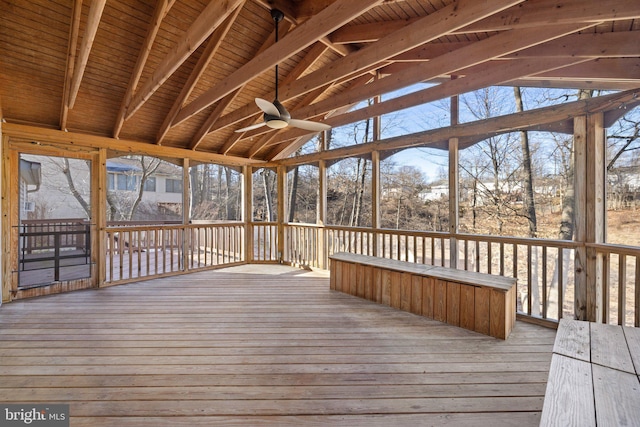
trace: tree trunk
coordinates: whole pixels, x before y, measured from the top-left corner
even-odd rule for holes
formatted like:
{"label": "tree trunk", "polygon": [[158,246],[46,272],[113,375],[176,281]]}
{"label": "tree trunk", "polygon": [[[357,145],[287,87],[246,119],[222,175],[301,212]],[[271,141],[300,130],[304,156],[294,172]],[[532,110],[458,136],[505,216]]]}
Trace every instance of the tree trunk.
{"label": "tree trunk", "polygon": [[[520,133],[520,138],[523,160],[523,172],[524,176],[523,183],[524,187],[523,202],[525,213],[528,220],[530,237],[536,237],[537,231],[537,222],[533,186],[533,175],[529,142],[528,138],[528,134],[525,130]],[[516,104],[516,112],[524,112],[522,97],[520,87],[513,87]]]}
{"label": "tree trunk", "polygon": [[293,174],[291,186],[291,190],[289,196],[289,200],[288,204],[289,208],[288,222],[293,222],[295,217],[296,204],[298,184],[299,171],[299,167],[297,165],[294,169]]}
{"label": "tree trunk", "polygon": [[271,192],[271,185],[269,176],[270,176],[269,170],[264,169],[262,174],[263,178],[263,182],[265,194],[266,216],[267,221],[270,222],[274,221],[273,210],[273,204]]}
{"label": "tree trunk", "polygon": [[233,214],[234,210],[231,201],[231,196],[230,191],[232,176],[231,170],[229,167],[225,167],[225,178],[226,182],[225,189],[225,196],[226,216],[227,217],[223,219],[226,221],[234,219]]}
{"label": "tree trunk", "polygon": [[64,164],[62,171],[65,176],[71,193],[81,206],[87,215],[87,219],[91,217],[91,212],[89,204],[85,200],[76,188],[71,174],[69,162],[67,158],[63,158]]}

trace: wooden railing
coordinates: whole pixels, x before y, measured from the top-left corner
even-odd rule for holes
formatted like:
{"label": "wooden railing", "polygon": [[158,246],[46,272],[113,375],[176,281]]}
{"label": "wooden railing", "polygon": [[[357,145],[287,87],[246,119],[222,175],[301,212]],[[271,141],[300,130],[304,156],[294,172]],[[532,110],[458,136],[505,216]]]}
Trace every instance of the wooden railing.
{"label": "wooden railing", "polygon": [[221,224],[159,225],[110,227],[106,231],[107,250],[106,259],[106,283],[166,275],[179,272],[193,271],[216,266],[237,264],[244,261],[244,250],[243,245],[244,225],[240,223],[226,223]]}
{"label": "wooden railing", "polygon": [[[518,282],[518,314],[535,319],[557,321],[563,317],[573,318],[575,314],[575,251],[582,246],[578,242],[462,234],[450,235],[446,233],[346,227],[299,224],[286,224],[285,229],[285,261],[297,265],[328,269],[328,256],[338,252],[346,252],[439,266],[443,266],[516,278]],[[640,249],[614,245],[591,245],[603,259],[601,311],[603,322],[640,326]],[[451,263],[451,245],[457,246],[457,258]]]}
{"label": "wooden railing", "polygon": [[278,262],[280,259],[280,255],[278,252],[278,227],[276,222],[265,222],[263,223],[257,222],[252,223],[253,249],[252,255],[253,257],[252,261],[263,262]]}

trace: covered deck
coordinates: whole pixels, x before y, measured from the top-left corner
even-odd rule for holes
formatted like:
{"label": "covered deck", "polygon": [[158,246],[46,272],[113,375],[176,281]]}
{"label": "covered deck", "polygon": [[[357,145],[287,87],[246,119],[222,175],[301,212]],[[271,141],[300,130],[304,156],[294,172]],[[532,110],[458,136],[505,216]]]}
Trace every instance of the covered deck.
{"label": "covered deck", "polygon": [[76,292],[14,302],[4,307],[0,321],[0,394],[5,402],[69,402],[73,426],[111,426],[314,425],[374,426],[427,425],[501,425],[538,426],[556,331],[519,321],[507,342],[329,290],[328,274],[272,265],[244,265],[213,271],[203,271],[184,276],[159,278],[121,286]]}

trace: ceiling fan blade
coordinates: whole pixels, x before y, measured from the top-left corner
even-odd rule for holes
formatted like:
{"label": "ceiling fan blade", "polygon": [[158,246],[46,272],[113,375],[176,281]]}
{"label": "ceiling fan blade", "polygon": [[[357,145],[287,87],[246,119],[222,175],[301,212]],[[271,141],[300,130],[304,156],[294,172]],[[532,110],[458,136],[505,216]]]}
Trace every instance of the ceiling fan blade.
{"label": "ceiling fan blade", "polygon": [[303,120],[289,119],[289,125],[302,129],[306,130],[315,131],[323,131],[328,130],[332,127],[323,123],[313,121]]}
{"label": "ceiling fan blade", "polygon": [[237,132],[244,132],[256,129],[261,127],[265,125],[264,121],[260,123],[258,123],[239,129],[234,131]]}
{"label": "ceiling fan blade", "polygon": [[260,109],[265,113],[276,117],[280,117],[280,112],[276,106],[271,102],[268,101],[261,98],[255,98],[255,102]]}

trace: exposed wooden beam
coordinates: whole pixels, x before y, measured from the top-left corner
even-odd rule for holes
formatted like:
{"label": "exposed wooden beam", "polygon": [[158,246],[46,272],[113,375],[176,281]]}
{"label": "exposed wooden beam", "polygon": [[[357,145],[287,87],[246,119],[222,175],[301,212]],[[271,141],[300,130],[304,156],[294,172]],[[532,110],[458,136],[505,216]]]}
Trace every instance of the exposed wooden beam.
{"label": "exposed wooden beam", "polygon": [[118,138],[124,122],[125,113],[137,86],[148,57],[163,19],[167,14],[176,0],[161,0],[156,3],[153,16],[147,30],[147,34],[138,55],[138,57],[128,83],[126,92],[119,109],[113,131],[114,138]]}
{"label": "exposed wooden beam", "polygon": [[[215,105],[216,106],[207,119],[198,130],[191,140],[188,148],[195,151],[207,135],[213,124],[221,116],[224,111],[233,101],[243,88],[241,87],[227,95]],[[226,154],[227,150],[225,151],[223,146],[223,150],[219,150],[221,154]],[[237,140],[235,137],[231,140]]]}
{"label": "exposed wooden beam", "polygon": [[551,72],[539,74],[538,77],[548,79],[554,78],[557,79],[586,80],[590,81],[599,80],[614,80],[618,81],[629,80],[640,84],[640,58],[607,58],[592,60],[579,66],[569,67],[561,71],[559,70]]}
{"label": "exposed wooden beam", "polygon": [[211,0],[207,6],[190,27],[184,36],[158,66],[152,75],[134,95],[125,115],[125,119],[130,118],[155,92],[212,33],[236,8],[241,7],[245,0]]}
{"label": "exposed wooden beam", "polygon": [[[244,84],[224,97],[224,98],[219,101],[214,109],[207,119],[193,137],[188,148],[195,150],[199,144],[203,141],[206,136],[210,131],[213,125],[221,116],[226,109],[233,101],[240,92],[244,89],[245,85]],[[256,53],[256,55],[260,53],[275,43],[275,32],[274,30],[261,46]],[[291,24],[287,21],[280,25],[279,31],[283,36],[289,31]],[[225,154],[229,150],[224,148],[228,145],[227,143],[219,153]],[[236,137],[229,139],[232,141],[237,141]],[[175,116],[174,113],[172,120]]]}
{"label": "exposed wooden beam", "polygon": [[[632,31],[628,32],[592,33],[573,34],[503,56],[502,58],[507,59],[554,57],[585,57],[600,58],[633,57],[640,56],[640,31]],[[399,69],[404,66],[403,62],[409,62],[426,61],[469,45],[474,42],[444,42],[442,43],[429,43],[392,58],[393,64],[381,70],[392,74],[392,69]]]}
{"label": "exposed wooden beam", "polygon": [[604,21],[630,19],[636,19],[640,17],[640,3],[636,0],[601,0],[595,1],[573,0],[536,0],[529,1],[461,29],[459,33],[483,32],[500,31],[515,28],[532,28],[547,24],[567,24],[585,22],[590,22],[594,23]]}
{"label": "exposed wooden beam", "polygon": [[391,21],[379,22],[345,26],[338,29],[329,35],[329,39],[334,43],[339,44],[366,43],[372,43],[389,34],[397,31],[415,22],[419,18],[403,19]]}
{"label": "exposed wooden beam", "polygon": [[[254,103],[249,103],[220,118],[211,129],[212,132],[232,125],[256,114],[256,108]],[[348,76],[341,80],[335,83],[336,85],[348,82],[360,82],[362,78],[367,81],[371,80],[373,71],[375,71],[377,64],[364,70],[360,73]],[[303,119],[309,118],[311,116],[304,116],[297,113],[299,112],[295,110],[296,118]]]}
{"label": "exposed wooden beam", "polygon": [[[640,7],[636,0],[606,0],[600,1],[568,0],[531,0],[452,32],[454,34],[461,34],[483,32],[502,31],[515,28],[532,27],[554,23],[597,22],[607,20],[634,19],[639,17]],[[380,23],[370,23],[346,26],[338,29],[329,35],[329,39],[334,43],[338,44],[374,42],[393,32],[413,23],[416,19],[406,20],[402,19]]]}
{"label": "exposed wooden beam", "polygon": [[[518,50],[575,32],[593,24],[548,26],[544,30],[527,28],[514,30],[501,33],[453,52],[442,55],[428,62],[417,65],[404,71],[374,82],[362,87],[347,91],[302,109],[301,114],[308,116],[315,116],[332,110],[341,106],[358,102],[408,86],[435,77],[454,72]],[[451,82],[443,83],[450,87],[457,85],[469,84],[477,88],[480,81],[497,84],[503,81],[504,72],[509,71],[513,72],[514,68],[507,68],[507,62],[500,78],[491,78],[499,76],[476,75],[472,77],[479,80],[476,85],[468,81],[455,83]],[[348,123],[349,118],[364,113],[361,109],[359,113],[350,113],[343,116],[330,119],[325,122],[334,126]],[[516,69],[523,70],[515,72],[508,79],[514,79],[531,73],[526,71],[533,62],[528,62]],[[381,105],[392,105],[385,102],[373,107],[383,109],[387,112],[395,111],[387,109]],[[445,96],[453,96],[454,92],[447,91]],[[434,93],[442,89],[430,89]],[[547,71],[537,67],[538,72]],[[395,104],[402,102],[396,99]],[[500,72],[499,66],[496,71]]]}
{"label": "exposed wooden beam", "polygon": [[[385,114],[436,100],[498,84],[503,81],[510,80],[518,76],[545,71],[549,69],[557,68],[587,60],[583,58],[566,59],[548,58],[544,60],[526,60],[510,62],[505,64],[493,63],[486,67],[485,73],[476,75],[472,78],[468,77],[463,77],[448,81],[432,87],[373,105],[326,120],[327,123],[335,127],[365,119],[372,116]],[[295,131],[281,137],[293,139],[291,138],[299,137],[303,132]]]}
{"label": "exposed wooden beam", "polygon": [[103,148],[124,153],[141,154],[162,158],[170,158],[179,159],[188,158],[195,161],[216,163],[226,165],[234,165],[241,166],[249,164],[260,164],[265,162],[250,159],[203,152],[196,152],[186,149],[132,141],[122,140],[99,136],[70,132],[11,123],[4,123],[2,128],[3,134],[9,137],[21,138],[27,141],[38,141],[42,145],[51,144],[55,145],[61,144],[68,150],[72,147]]}
{"label": "exposed wooden beam", "polygon": [[77,63],[74,68],[74,72],[71,82],[68,107],[72,109],[75,103],[80,86],[89,57],[105,4],[107,0],[92,0],[89,12],[86,29],[82,41],[79,54],[77,58]]}
{"label": "exposed wooden beam", "polygon": [[69,41],[67,53],[67,66],[64,81],[64,90],[61,110],[60,125],[60,129],[66,129],[69,107],[69,102],[72,80],[76,59],[77,43],[79,36],[79,30],[82,13],[82,6],[83,0],[75,0],[73,7],[73,15],[70,27]]}
{"label": "exposed wooden beam", "polygon": [[420,146],[429,146],[435,143],[445,143],[441,148],[446,149],[446,142],[451,138],[477,137],[481,135],[491,135],[523,130],[534,130],[540,126],[569,119],[592,112],[603,112],[624,107],[640,97],[640,88],[619,93],[588,99],[581,100],[478,121],[461,124],[449,127],[430,130],[372,142],[339,148],[301,156],[279,160],[277,164],[288,165],[294,165],[314,163],[323,160],[332,160],[361,155],[375,151],[383,151],[396,150]]}
{"label": "exposed wooden beam", "polygon": [[172,121],[191,93],[202,75],[210,63],[237,17],[240,12],[241,8],[237,7],[213,33],[211,37],[207,42],[204,51],[198,61],[181,90],[181,92],[175,100],[169,112],[165,118],[160,128],[156,138],[156,143],[160,145],[170,128]]}
{"label": "exposed wooden beam", "polygon": [[282,98],[288,99],[301,95],[330,82],[334,82],[346,75],[386,60],[401,53],[443,36],[456,29],[464,26],[505,9],[523,0],[489,0],[481,2],[470,0],[460,0],[416,21],[405,27],[380,39],[379,41],[334,62],[282,88]]}
{"label": "exposed wooden beam", "polygon": [[299,52],[314,43],[317,39],[322,37],[379,3],[382,0],[339,0],[328,7],[302,24],[277,43],[255,57],[228,77],[204,93],[182,109],[175,119],[174,124],[180,123],[211,105],[260,74],[273,67],[285,59]]}

